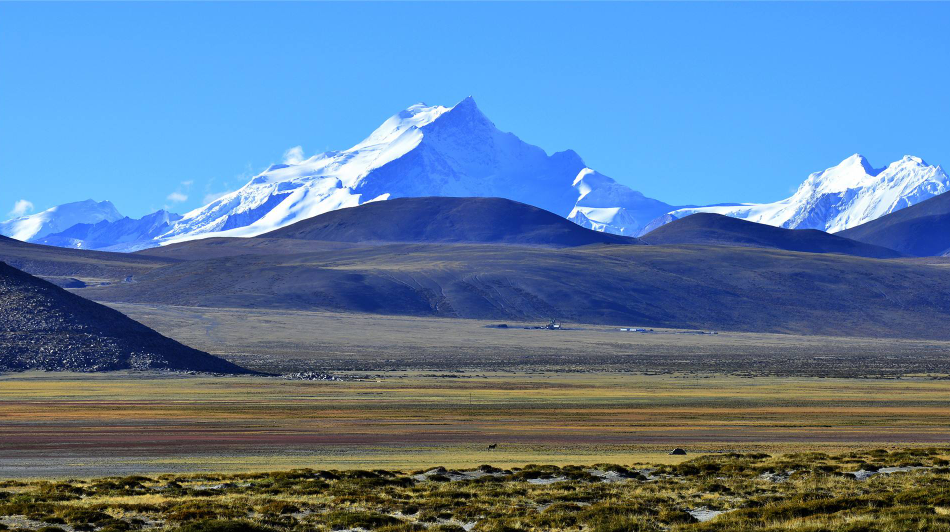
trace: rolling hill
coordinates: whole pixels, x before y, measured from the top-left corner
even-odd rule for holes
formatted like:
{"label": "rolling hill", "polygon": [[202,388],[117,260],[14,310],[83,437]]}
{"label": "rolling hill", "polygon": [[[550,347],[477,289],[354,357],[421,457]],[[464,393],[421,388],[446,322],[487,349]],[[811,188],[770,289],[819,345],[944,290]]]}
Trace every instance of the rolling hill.
{"label": "rolling hill", "polygon": [[72,288],[92,284],[121,282],[156,268],[173,263],[176,260],[160,257],[150,257],[131,254],[72,249],[21,242],[12,238],[0,237],[0,260],[16,268],[41,277],[58,285]]}
{"label": "rolling hill", "polygon": [[288,238],[306,240],[351,242],[462,243],[484,243],[570,247],[594,244],[638,244],[635,238],[598,232],[580,226],[558,215],[533,206],[501,198],[475,198],[423,197],[395,199],[383,202],[375,202],[329,212],[262,235],[267,238]]}
{"label": "rolling hill", "polygon": [[671,244],[692,244],[759,247],[811,253],[834,253],[873,258],[895,258],[902,255],[893,250],[833,235],[817,230],[804,230],[786,229],[711,213],[697,213],[675,220],[652,231],[640,238],[643,242],[654,245]]}
{"label": "rolling hill", "polygon": [[0,371],[16,371],[36,369],[51,371],[77,371],[84,372],[129,369],[152,369],[234,373],[249,373],[249,371],[224,360],[188,347],[168,338],[112,309],[70,293],[50,283],[0,262]]}
{"label": "rolling hill", "polygon": [[[601,245],[614,239],[635,240],[588,231],[550,213],[505,200],[417,198],[370,204],[317,217],[257,238],[217,238],[181,243],[129,255],[64,249],[16,242],[0,242],[0,261],[11,254],[36,275],[76,276],[81,273],[118,276],[134,269],[134,276],[76,290],[95,301],[237,308],[309,309],[401,315],[541,321],[554,317],[571,322],[765,332],[948,339],[950,331],[943,325],[950,316],[950,270],[910,259],[881,260],[838,253],[895,256],[890,252],[819,232],[782,230],[719,217],[687,219],[653,235],[654,242],[699,242],[703,244],[651,245]],[[711,220],[716,231],[706,232]]]}
{"label": "rolling hill", "polygon": [[930,265],[838,255],[731,246],[591,246],[560,248],[474,244],[386,244],[297,253],[246,254],[177,262],[140,275],[135,282],[85,288],[80,293],[98,301],[262,309],[318,309],[400,315],[460,317],[499,320],[544,320],[555,317],[569,322],[766,332],[950,339],[950,329],[943,326],[950,317],[950,270]]}
{"label": "rolling hill", "polygon": [[870,244],[888,247],[912,256],[940,256],[950,254],[950,192],[948,192],[850,229],[837,233],[837,235]]}

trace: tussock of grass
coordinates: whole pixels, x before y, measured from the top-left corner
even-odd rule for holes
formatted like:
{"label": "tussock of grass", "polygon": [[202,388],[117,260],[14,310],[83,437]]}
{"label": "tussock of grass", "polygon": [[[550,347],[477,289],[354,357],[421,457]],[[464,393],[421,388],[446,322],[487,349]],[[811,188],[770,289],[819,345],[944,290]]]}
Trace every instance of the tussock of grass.
{"label": "tussock of grass", "polygon": [[[195,532],[287,532],[349,530],[457,532],[470,525],[475,532],[564,530],[576,532],[691,531],[899,532],[906,530],[950,531],[950,449],[876,450],[841,454],[801,453],[774,457],[763,454],[725,454],[700,456],[676,465],[657,466],[646,470],[627,465],[601,464],[594,468],[532,464],[506,471],[486,464],[469,473],[439,468],[420,471],[427,479],[395,470],[322,471],[303,469],[272,473],[110,478],[85,481],[5,483],[0,496],[0,521],[25,518],[51,532],[68,527],[80,532],[125,532],[143,530]],[[861,481],[848,473],[908,465],[927,468],[901,473],[876,475]],[[691,512],[700,508],[725,512],[702,523]]]}

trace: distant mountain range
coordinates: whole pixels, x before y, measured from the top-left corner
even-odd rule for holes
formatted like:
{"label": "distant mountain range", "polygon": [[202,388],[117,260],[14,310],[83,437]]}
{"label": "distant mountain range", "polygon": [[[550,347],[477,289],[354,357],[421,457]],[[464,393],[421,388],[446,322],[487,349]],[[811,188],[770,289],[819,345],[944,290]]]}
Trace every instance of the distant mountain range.
{"label": "distant mountain range", "polygon": [[66,230],[40,238],[32,238],[31,242],[52,246],[109,251],[127,252],[154,246],[154,239],[168,231],[173,223],[182,218],[182,216],[165,210],[161,210],[138,219],[123,217],[117,220],[103,220],[97,223],[78,223]]}
{"label": "distant mountain range", "polygon": [[97,202],[91,199],[77,202],[63,204],[32,215],[24,216],[5,221],[0,223],[0,235],[7,236],[18,240],[34,242],[49,235],[67,230],[77,224],[84,223],[94,224],[103,221],[110,222],[120,220],[122,216],[111,202],[107,201]]}
{"label": "distant mountain range", "polygon": [[685,208],[672,211],[651,223],[650,228],[699,212],[715,213],[774,226],[795,229],[817,229],[832,233],[851,228],[949,191],[950,178],[941,167],[928,165],[920,158],[907,156],[880,169],[874,169],[862,155],[855,154],[833,167],[811,174],[792,197],[774,203],[725,205]]}
{"label": "distant mountain range", "polygon": [[156,246],[156,238],[167,232],[175,221],[181,219],[180,215],[161,210],[138,219],[125,218],[110,201],[97,202],[91,199],[57,206],[35,214],[23,216],[0,223],[0,234],[22,241],[60,247],[125,252]]}
{"label": "distant mountain range", "polygon": [[883,168],[873,168],[864,157],[855,154],[834,167],[811,174],[791,197],[772,203],[676,207],[644,195],[588,167],[577,153],[569,150],[550,155],[510,133],[499,131],[469,97],[452,107],[415,105],[389,118],[364,140],[347,150],[320,153],[309,158],[272,165],[238,190],[181,216],[161,210],[135,221],[121,216],[111,203],[88,201],[67,204],[0,224],[0,234],[31,242],[86,249],[131,251],[199,238],[260,235],[327,212],[376,201],[409,197],[501,197],[539,207],[593,230],[625,236],[641,236],[669,222],[700,212],[714,213],[778,227],[836,232],[857,226],[950,190],[950,178],[941,167],[928,165],[918,157],[907,156]]}

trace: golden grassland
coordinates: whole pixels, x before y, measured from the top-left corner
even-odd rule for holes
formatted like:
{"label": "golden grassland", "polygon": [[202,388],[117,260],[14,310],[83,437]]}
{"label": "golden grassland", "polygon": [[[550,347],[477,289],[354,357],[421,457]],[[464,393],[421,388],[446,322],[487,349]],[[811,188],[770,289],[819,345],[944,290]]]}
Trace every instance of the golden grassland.
{"label": "golden grassland", "polygon": [[950,442],[950,381],[926,379],[827,379],[597,373],[459,373],[443,376],[414,372],[382,372],[339,382],[290,380],[259,377],[179,377],[127,374],[93,375],[31,373],[0,376],[0,477],[52,477],[193,471],[241,472],[301,467],[410,469],[433,466],[473,467],[486,462],[508,468],[519,464],[676,463],[681,460],[665,453],[676,446],[693,453],[762,451],[777,454],[815,450],[834,452],[865,449],[942,445]]}
{"label": "golden grassland", "polygon": [[386,469],[360,470],[302,469],[263,473],[132,476],[58,481],[0,481],[0,529],[49,532],[70,531],[125,532],[133,530],[162,530],[188,532],[254,532],[351,530],[461,532],[506,532],[559,530],[581,532],[669,531],[673,532],[788,531],[901,532],[911,530],[950,531],[950,451],[947,447],[894,450],[874,449],[837,454],[807,453],[773,456],[762,453],[705,455],[674,465],[598,464],[587,466],[528,465],[503,469],[487,465],[461,471],[441,468],[413,471]]}

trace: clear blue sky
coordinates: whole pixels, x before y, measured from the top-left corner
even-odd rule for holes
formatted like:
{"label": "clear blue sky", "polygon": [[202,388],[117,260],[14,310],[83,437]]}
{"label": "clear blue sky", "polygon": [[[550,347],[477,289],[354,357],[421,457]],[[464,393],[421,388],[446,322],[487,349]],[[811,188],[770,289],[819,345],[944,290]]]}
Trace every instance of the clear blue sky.
{"label": "clear blue sky", "polygon": [[[352,146],[392,114],[416,102],[451,105],[471,94],[496,125],[550,152],[572,148],[592,167],[650,196],[675,204],[775,200],[784,197],[808,175],[859,151],[878,167],[909,153],[950,166],[950,3],[836,3],[509,4],[143,3],[0,3],[0,220],[22,198],[38,209],[85,198],[111,199],[124,214],[138,217],[166,205],[181,213],[199,206],[206,195],[236,188],[292,147],[301,144],[307,154]],[[166,198],[175,191],[189,198],[177,204]]]}

